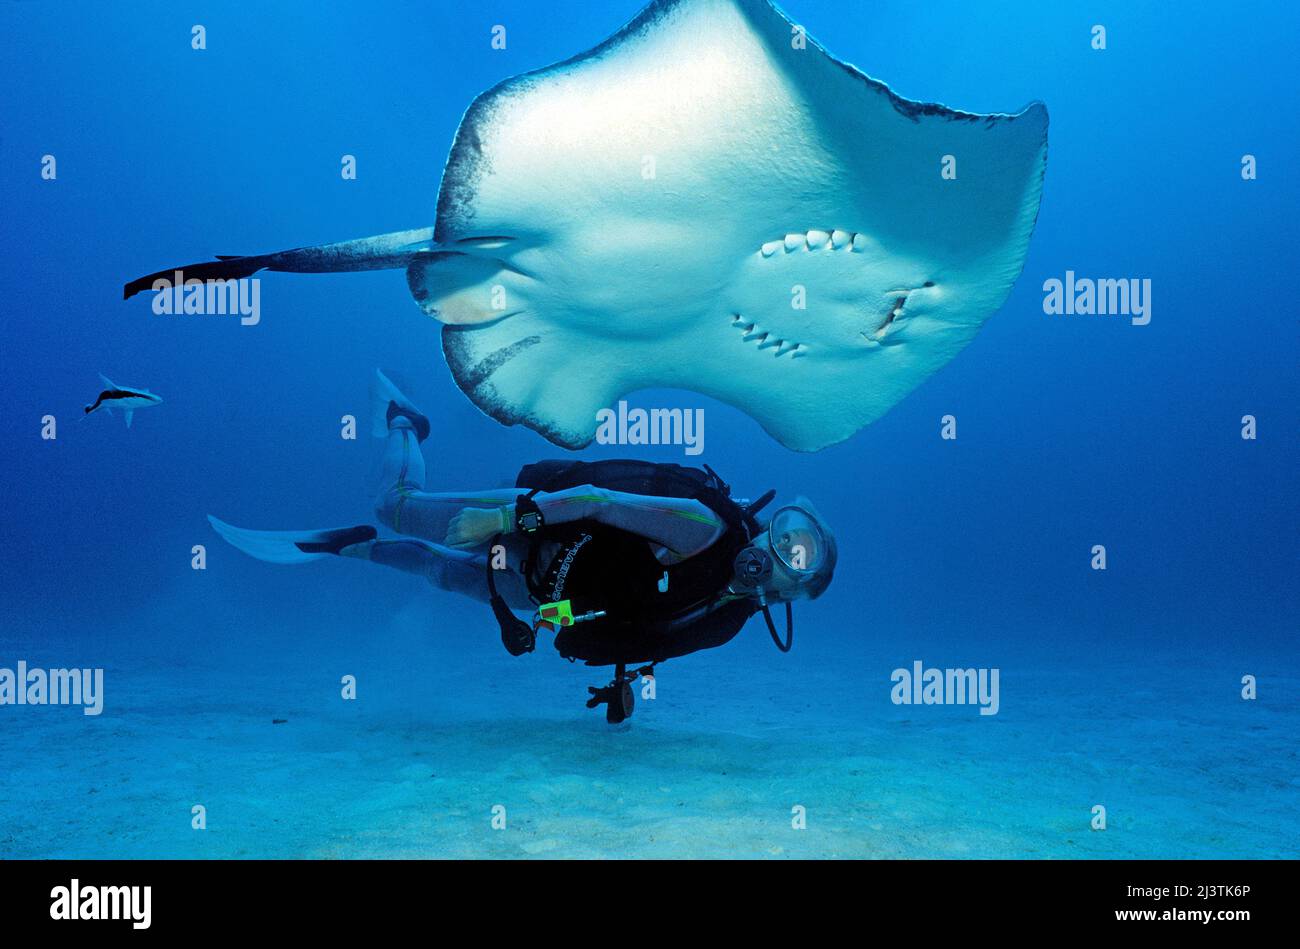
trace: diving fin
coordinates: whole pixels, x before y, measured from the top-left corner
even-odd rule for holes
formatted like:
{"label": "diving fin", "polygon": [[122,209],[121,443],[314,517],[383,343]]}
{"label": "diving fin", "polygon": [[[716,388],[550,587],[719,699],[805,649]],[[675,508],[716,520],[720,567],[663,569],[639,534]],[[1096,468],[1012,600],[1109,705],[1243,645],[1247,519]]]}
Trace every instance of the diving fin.
{"label": "diving fin", "polygon": [[400,416],[405,417],[412,423],[419,443],[428,439],[431,429],[430,422],[383,372],[377,369],[371,382],[370,398],[371,406],[371,428],[373,437],[384,438],[389,434],[389,424],[393,418]]}
{"label": "diving fin", "polygon": [[308,562],[339,554],[343,548],[377,538],[376,528],[367,525],[321,530],[293,531],[257,531],[235,527],[209,515],[208,520],[219,535],[234,547],[255,558],[266,562],[287,564]]}

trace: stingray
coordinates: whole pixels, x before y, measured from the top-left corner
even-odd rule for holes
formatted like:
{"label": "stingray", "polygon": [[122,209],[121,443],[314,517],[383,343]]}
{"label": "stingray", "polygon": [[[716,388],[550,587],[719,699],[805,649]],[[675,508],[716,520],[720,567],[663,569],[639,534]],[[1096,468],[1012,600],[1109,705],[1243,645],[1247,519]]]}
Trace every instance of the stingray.
{"label": "stingray", "polygon": [[462,119],[444,170],[433,227],[257,256],[227,257],[161,272],[126,285],[126,297],[181,269],[187,279],[241,279],[259,271],[324,272],[402,268],[419,308],[442,322],[442,350],[456,383],[481,410],[504,424],[525,424],[559,446],[576,449],[593,441],[599,411],[638,389],[661,386],[695,391],[738,407],[791,450],[813,451],[845,439],[886,412],[960,351],[1004,301],[1022,269],[1039,206],[1046,161],[1047,111],[1037,102],[1014,114],[976,114],[909,100],[828,53],[766,0],[657,0],[597,48],[564,62],[506,80],[475,99]]}

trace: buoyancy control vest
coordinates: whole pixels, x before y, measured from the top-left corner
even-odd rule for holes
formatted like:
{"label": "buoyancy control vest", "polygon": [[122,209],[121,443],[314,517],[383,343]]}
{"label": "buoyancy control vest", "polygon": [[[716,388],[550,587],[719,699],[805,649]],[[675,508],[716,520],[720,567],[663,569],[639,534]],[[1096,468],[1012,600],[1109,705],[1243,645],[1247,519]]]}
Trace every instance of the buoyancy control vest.
{"label": "buoyancy control vest", "polygon": [[562,656],[595,665],[661,661],[723,644],[735,636],[758,607],[750,597],[726,599],[735,557],[759,530],[751,509],[744,508],[730,497],[730,489],[712,470],[634,460],[571,461],[553,460],[523,466],[515,485],[526,492],[519,501],[525,505],[536,495],[587,485],[635,495],[691,499],[700,502],[722,520],[724,531],[709,547],[677,563],[662,565],[645,537],[589,519],[554,525],[544,523],[529,535],[528,554],[520,567],[532,599],[540,605],[569,600],[574,614],[603,614],[598,618],[559,628],[554,643]]}

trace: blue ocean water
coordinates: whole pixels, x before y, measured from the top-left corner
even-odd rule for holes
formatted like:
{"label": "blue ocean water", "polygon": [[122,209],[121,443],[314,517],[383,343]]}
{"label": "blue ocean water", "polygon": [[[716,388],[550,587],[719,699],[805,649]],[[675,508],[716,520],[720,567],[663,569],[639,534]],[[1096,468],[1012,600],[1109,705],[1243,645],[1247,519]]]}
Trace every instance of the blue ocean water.
{"label": "blue ocean water", "polygon": [[[779,655],[757,619],[731,645],[668,663],[629,724],[612,728],[581,703],[606,673],[564,663],[547,645],[517,661],[502,651],[488,608],[432,591],[420,580],[343,561],[279,568],[243,557],[212,534],[204,515],[271,530],[369,521],[377,443],[339,438],[341,416],[366,417],[369,373],[384,366],[434,418],[430,482],[443,489],[493,487],[527,461],[563,453],[532,432],[488,420],[454,386],[441,355],[438,325],[415,309],[400,272],[266,278],[261,324],[154,317],[143,300],[121,301],[122,282],[167,265],[430,225],[442,166],[465,105],[495,82],[590,49],[638,12],[637,0],[334,5],[149,3],[82,9],[21,2],[0,5],[0,179],[4,490],[0,575],[0,667],[103,667],[105,711],[0,705],[0,856],[1296,856],[1300,849],[1297,418],[1300,395],[1295,303],[1297,94],[1289,52],[1300,16],[1283,1],[1214,5],[788,1],[785,10],[831,51],[910,98],[990,113],[1045,101],[1052,117],[1044,199],[1024,272],[1008,300],[963,353],[880,420],[846,442],[812,455],[786,451],[741,412],[685,391],[636,392],[643,406],[704,406],[707,447],[698,460],[671,446],[641,450],[652,460],[711,463],[743,493],[808,494],[838,532],[841,564],[828,594],[798,608],[795,651]],[[1043,314],[1043,282],[1066,275],[1151,279],[1152,321]],[[1000,710],[893,704],[891,672],[914,664],[1000,669]],[[121,416],[77,418],[99,390],[98,372],[164,397],[125,430]],[[357,155],[357,180],[340,178],[343,154]],[[582,457],[626,456],[629,449],[598,445]],[[940,438],[942,416],[958,418],[958,439]],[[490,48],[495,24],[509,27],[507,49]],[[192,25],[207,27],[207,49],[191,49]],[[496,804],[511,815],[505,832],[490,826]],[[41,178],[42,156],[57,157],[57,179]],[[207,569],[190,568],[196,544],[207,545]],[[1256,156],[1258,178],[1242,179],[1242,156]],[[1106,570],[1091,569],[1093,545],[1106,546]],[[1093,25],[1106,26],[1107,49],[1091,48]],[[44,415],[57,417],[57,439],[41,438]],[[358,698],[342,701],[339,680],[351,675]],[[1258,698],[1243,700],[1243,676],[1256,677]],[[207,830],[192,829],[193,806],[206,808]],[[1242,439],[1244,415],[1257,419],[1257,438]]]}

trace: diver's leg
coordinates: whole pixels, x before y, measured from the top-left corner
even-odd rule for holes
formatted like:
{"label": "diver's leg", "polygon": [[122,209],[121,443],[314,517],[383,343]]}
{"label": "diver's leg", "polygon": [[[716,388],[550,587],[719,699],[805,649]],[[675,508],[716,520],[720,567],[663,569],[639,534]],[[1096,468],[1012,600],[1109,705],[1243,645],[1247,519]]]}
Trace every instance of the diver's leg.
{"label": "diver's leg", "polygon": [[[339,556],[381,564],[423,577],[440,589],[467,596],[482,602],[488,601],[487,554],[464,551],[416,540],[378,540],[375,528],[368,525],[318,530],[279,531],[259,531],[236,527],[209,515],[213,528],[234,547],[260,560],[282,564],[304,563]],[[507,566],[493,574],[498,591],[512,608],[522,610],[532,609],[526,584],[519,573]],[[520,563],[525,553],[524,545],[514,538],[503,541],[508,551],[506,563]]]}
{"label": "diver's leg", "polygon": [[419,444],[429,436],[430,422],[381,371],[376,370],[371,386],[372,435],[385,439],[381,480],[381,493],[395,486],[406,486],[413,490],[420,490],[424,487],[425,467]]}
{"label": "diver's leg", "polygon": [[425,464],[413,425],[405,416],[398,416],[388,421],[389,432],[385,442],[380,480],[380,487],[375,507],[376,513],[382,523],[404,533],[411,533],[401,526],[402,515],[408,496],[423,489],[425,473]]}
{"label": "diver's leg", "polygon": [[500,508],[512,502],[518,492],[512,489],[463,492],[430,493],[424,490],[426,471],[421,445],[428,432],[428,421],[382,374],[376,373],[374,426],[383,425],[386,432],[379,490],[375,506],[376,515],[380,522],[400,533],[437,542],[444,540],[451,519],[465,507]]}
{"label": "diver's leg", "polygon": [[439,542],[445,540],[450,520],[465,507],[501,509],[513,502],[520,493],[518,489],[485,491],[434,493],[412,490],[408,487],[399,484],[380,494],[375,507],[376,515],[381,522],[400,533]]}
{"label": "diver's leg", "polygon": [[425,464],[420,445],[429,433],[429,422],[383,373],[376,370],[371,393],[373,435],[385,437],[379,487],[374,510],[380,522],[399,532],[434,540],[444,540],[448,523],[456,511],[430,509],[427,504],[423,517],[413,517],[410,508],[411,499],[423,491],[425,480]]}
{"label": "diver's leg", "polygon": [[420,442],[412,422],[405,415],[397,415],[387,422],[388,432],[384,445],[380,477],[381,491],[401,487],[411,490],[423,490],[425,478],[425,464],[420,446]]}
{"label": "diver's leg", "polygon": [[372,390],[372,431],[385,438],[379,490],[375,505],[376,515],[380,522],[400,533],[437,542],[444,541],[450,520],[465,507],[502,508],[514,501],[519,490],[511,488],[483,491],[430,493],[425,490],[426,469],[421,447],[430,430],[427,418],[381,373],[377,371]]}
{"label": "diver's leg", "polygon": [[[487,556],[415,540],[369,540],[341,549],[340,555],[366,560],[423,577],[439,589],[469,597],[485,603],[489,596],[486,578]],[[523,579],[512,570],[504,569],[494,574],[498,590],[512,608],[523,610],[532,608]]]}

